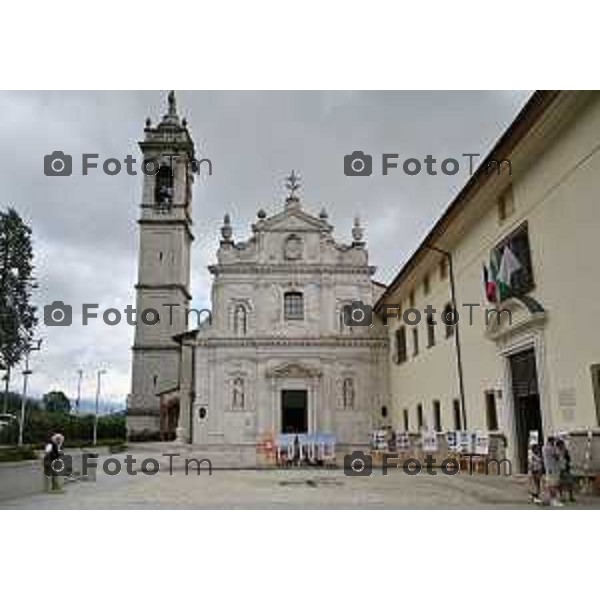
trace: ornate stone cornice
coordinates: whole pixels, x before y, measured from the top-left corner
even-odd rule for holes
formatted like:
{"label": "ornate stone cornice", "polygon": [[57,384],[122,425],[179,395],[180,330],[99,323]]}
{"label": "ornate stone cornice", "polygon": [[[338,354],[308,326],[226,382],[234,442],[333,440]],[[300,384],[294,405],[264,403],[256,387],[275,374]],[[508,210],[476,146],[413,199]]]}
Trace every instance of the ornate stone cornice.
{"label": "ornate stone cornice", "polygon": [[274,336],[262,336],[260,337],[249,337],[245,338],[235,337],[208,337],[198,338],[197,342],[199,346],[208,347],[271,347],[275,346],[298,347],[325,347],[323,348],[350,347],[387,348],[389,344],[389,337],[360,337],[340,336],[318,337],[296,337]]}
{"label": "ornate stone cornice", "polygon": [[188,290],[184,285],[176,283],[154,284],[147,284],[139,283],[135,285],[135,289],[144,290],[164,290],[171,291],[175,289],[181,291],[187,300],[192,300],[192,296]]}
{"label": "ornate stone cornice", "polygon": [[246,263],[233,263],[231,264],[224,264],[210,265],[208,268],[211,273],[216,275],[234,273],[239,273],[253,275],[286,274],[343,274],[364,275],[373,276],[377,268],[369,265],[349,265],[327,264],[312,263],[298,264],[268,264]]}
{"label": "ornate stone cornice", "polygon": [[[141,218],[136,222],[141,226],[166,226],[171,227],[175,225],[180,225],[184,227],[187,234],[193,242],[195,238],[192,232],[192,220],[188,218],[177,219],[169,218],[160,218],[155,219],[147,218]],[[155,205],[141,205],[144,206],[148,206],[152,207]]]}

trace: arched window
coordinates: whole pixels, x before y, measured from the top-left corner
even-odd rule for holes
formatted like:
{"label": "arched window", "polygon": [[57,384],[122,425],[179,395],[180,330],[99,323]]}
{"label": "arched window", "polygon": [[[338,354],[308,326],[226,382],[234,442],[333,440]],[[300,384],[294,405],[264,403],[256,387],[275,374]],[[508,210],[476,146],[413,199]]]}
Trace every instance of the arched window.
{"label": "arched window", "polygon": [[245,406],[245,383],[242,377],[239,376],[234,378],[233,382],[232,391],[232,410],[243,410]]}
{"label": "arched window", "polygon": [[343,382],[343,408],[348,409],[354,409],[355,397],[354,380],[351,378],[345,378]]}
{"label": "arched window", "polygon": [[169,166],[161,165],[155,177],[155,183],[154,198],[156,207],[161,210],[170,210],[173,202],[173,175]]}
{"label": "arched window", "polygon": [[288,292],[284,294],[284,316],[285,320],[304,320],[304,309],[303,294],[300,292]]}
{"label": "arched window", "polygon": [[237,304],[234,309],[234,333],[237,335],[246,335],[247,331],[247,310],[245,306],[241,304]]}

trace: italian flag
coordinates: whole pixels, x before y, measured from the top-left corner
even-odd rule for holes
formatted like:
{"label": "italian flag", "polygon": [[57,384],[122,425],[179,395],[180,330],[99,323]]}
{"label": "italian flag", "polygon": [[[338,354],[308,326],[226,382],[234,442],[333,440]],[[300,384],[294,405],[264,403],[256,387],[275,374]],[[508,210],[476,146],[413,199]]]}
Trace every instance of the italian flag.
{"label": "italian flag", "polygon": [[496,250],[492,250],[490,256],[490,263],[489,268],[484,263],[483,268],[484,289],[487,300],[491,303],[496,303],[499,301],[498,294],[498,280],[499,262],[498,253]]}

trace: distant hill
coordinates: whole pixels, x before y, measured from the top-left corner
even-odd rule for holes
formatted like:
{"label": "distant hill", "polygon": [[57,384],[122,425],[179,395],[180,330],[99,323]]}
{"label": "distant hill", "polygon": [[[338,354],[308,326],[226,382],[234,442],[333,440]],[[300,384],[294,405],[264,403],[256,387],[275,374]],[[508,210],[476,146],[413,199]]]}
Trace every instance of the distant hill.
{"label": "distant hill", "polygon": [[[124,413],[126,406],[125,400],[121,403],[113,402],[101,402],[100,400],[98,414]],[[85,414],[89,413],[93,414],[95,410],[95,400],[81,399],[78,413]],[[75,401],[72,399],[72,410],[75,411]]]}

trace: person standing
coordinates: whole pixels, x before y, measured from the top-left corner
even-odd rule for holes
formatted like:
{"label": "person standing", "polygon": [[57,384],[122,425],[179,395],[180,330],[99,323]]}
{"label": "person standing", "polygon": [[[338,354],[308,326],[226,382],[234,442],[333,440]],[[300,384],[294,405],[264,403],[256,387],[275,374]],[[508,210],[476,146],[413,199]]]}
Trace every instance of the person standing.
{"label": "person standing", "polygon": [[564,505],[559,500],[558,494],[560,478],[560,460],[554,436],[549,436],[543,447],[542,452],[545,475],[545,485],[547,497],[543,504],[559,507]]}
{"label": "person standing", "polygon": [[55,433],[50,438],[48,443],[46,444],[43,462],[45,481],[45,490],[48,492],[63,492],[63,475],[59,474],[61,457],[64,454],[62,449],[64,441],[64,437],[59,433]]}
{"label": "person standing", "polygon": [[565,443],[561,438],[556,443],[556,446],[560,464],[559,487],[561,499],[570,502],[575,502],[574,493],[574,482],[571,470],[571,459],[570,454]]}
{"label": "person standing", "polygon": [[533,444],[529,450],[528,463],[528,469],[530,484],[530,501],[536,504],[541,504],[541,486],[544,469],[542,454],[539,444]]}

